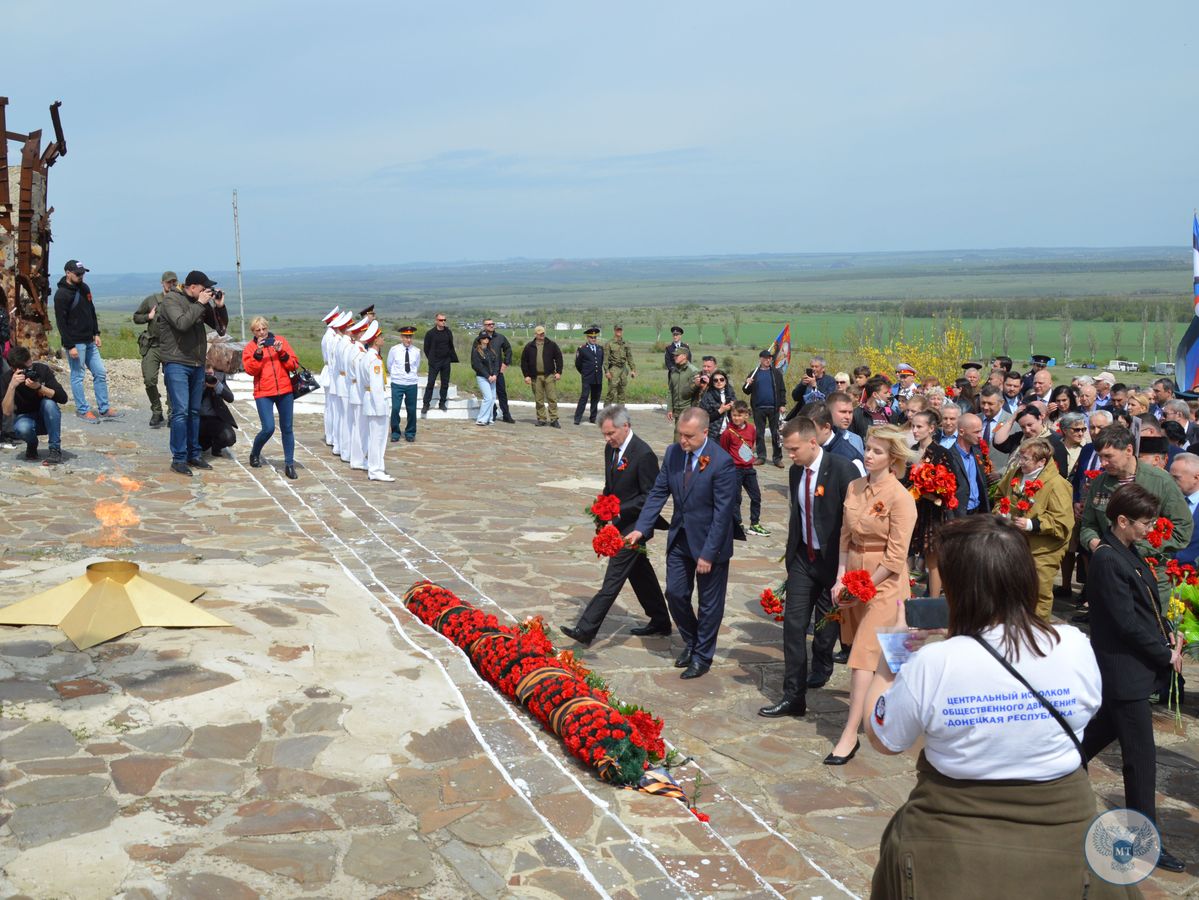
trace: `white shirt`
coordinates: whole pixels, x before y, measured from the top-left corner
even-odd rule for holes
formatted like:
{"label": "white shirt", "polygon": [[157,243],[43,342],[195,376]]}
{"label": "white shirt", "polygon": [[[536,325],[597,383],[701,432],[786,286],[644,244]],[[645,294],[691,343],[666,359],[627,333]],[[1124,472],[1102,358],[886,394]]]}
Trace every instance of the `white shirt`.
{"label": "white shirt", "polygon": [[[885,746],[897,752],[908,748],[924,735],[926,759],[941,773],[952,778],[971,780],[1021,779],[1045,782],[1071,773],[1082,764],[1077,748],[1048,711],[996,660],[971,637],[959,636],[920,648],[902,668],[890,689],[881,697],[872,713],[875,733]],[[1060,625],[1055,628],[1060,640],[1050,647],[1047,637],[1039,639],[1048,656],[1040,657],[1026,649],[1010,664],[1059,711],[1079,738],[1101,703],[1101,678],[1089,639],[1076,628]],[[981,635],[998,650],[1002,630],[997,626]]]}
{"label": "white shirt", "polygon": [[614,461],[614,467],[619,465],[624,456],[628,446],[632,439],[633,435],[632,428],[618,449]]}
{"label": "white shirt", "polygon": [[[398,385],[414,385],[418,383],[418,372],[421,356],[421,349],[414,344],[407,347],[402,343],[390,349],[387,359],[387,367],[390,383]],[[407,351],[410,371],[405,373],[405,351]]]}
{"label": "white shirt", "polygon": [[[817,478],[824,451],[821,447],[815,459],[801,474],[799,484],[796,489],[801,518],[800,523],[802,538],[811,551],[821,550],[819,538],[815,528],[814,519],[812,525],[812,540],[809,546],[807,542],[806,520],[808,515],[808,510],[814,508],[814,496]],[[810,477],[806,474],[811,471]],[[805,483],[807,488],[805,492]]]}

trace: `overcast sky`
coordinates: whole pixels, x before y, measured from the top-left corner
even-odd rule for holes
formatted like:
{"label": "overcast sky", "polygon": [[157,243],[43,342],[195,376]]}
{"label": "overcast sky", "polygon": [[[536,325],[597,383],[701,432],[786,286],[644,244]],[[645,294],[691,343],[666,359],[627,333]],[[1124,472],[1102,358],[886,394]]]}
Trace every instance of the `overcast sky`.
{"label": "overcast sky", "polygon": [[199,4],[7,0],[4,80],[10,131],[49,130],[48,103],[60,98],[69,154],[51,170],[56,265],[72,255],[105,272],[232,267],[231,189],[240,191],[243,262],[249,268],[537,257],[597,257],[812,251],[1188,244],[1198,185],[1194,2],[823,3],[771,2],[340,2],[212,0]]}

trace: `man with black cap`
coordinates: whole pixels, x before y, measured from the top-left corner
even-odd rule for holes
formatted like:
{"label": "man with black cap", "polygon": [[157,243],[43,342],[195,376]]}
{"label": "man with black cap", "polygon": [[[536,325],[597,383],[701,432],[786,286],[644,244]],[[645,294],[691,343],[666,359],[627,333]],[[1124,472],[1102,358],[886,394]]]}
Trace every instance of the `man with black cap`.
{"label": "man with black cap", "polygon": [[590,400],[589,422],[595,423],[604,377],[604,352],[597,342],[600,329],[596,324],[585,330],[586,343],[580,346],[576,352],[574,365],[581,378],[581,391],[574,415],[574,425],[580,425],[584,410]]}
{"label": "man with black cap", "polygon": [[161,321],[156,319],[158,305],[161,303],[166,293],[177,286],[178,278],[175,272],[169,270],[162,273],[161,280],[162,291],[146,296],[133,315],[133,322],[147,326],[138,337],[138,344],[142,359],[141,367],[146,394],[150,402],[152,415],[148,425],[152,428],[160,428],[166,423],[162,412],[161,395],[159,389],[159,373],[162,366],[159,335]]}
{"label": "man with black cap", "polygon": [[440,377],[439,410],[446,411],[451,364],[459,362],[455,347],[452,333],[447,324],[447,316],[443,313],[437,313],[435,317],[435,327],[426,331],[423,340],[423,349],[427,364],[426,386],[423,397],[422,414],[427,414],[430,407],[435,381]]}
{"label": "man with black cap", "polygon": [[1034,380],[1036,373],[1043,370],[1047,367],[1051,357],[1043,354],[1033,354],[1030,359],[1030,370],[1024,376],[1022,384],[1022,394],[1034,388]]}
{"label": "man with black cap", "polygon": [[387,360],[391,391],[390,440],[396,443],[400,438],[400,410],[402,404],[406,411],[406,423],[403,435],[406,442],[414,442],[417,428],[416,403],[417,399],[418,373],[421,355],[421,349],[414,346],[413,339],[416,329],[414,325],[404,325],[400,330],[401,343],[391,348]]}
{"label": "man with black cap", "polygon": [[[498,410],[503,422],[511,424],[516,423],[510,413],[506,388],[505,373],[512,363],[512,350],[511,343],[505,335],[496,331],[496,323],[493,317],[486,317],[483,323],[483,333],[490,337],[490,349],[495,353],[499,363],[499,370],[494,383]],[[494,406],[492,421],[496,421],[495,408]]]}
{"label": "man with black cap", "polygon": [[672,343],[666,347],[664,356],[665,360],[664,367],[668,373],[675,367],[675,358],[680,350],[686,351],[687,356],[687,360],[691,362],[691,350],[688,344],[680,340],[685,331],[679,326],[676,325],[671,327]]}
{"label": "man with black cap", "polygon": [[766,461],[765,433],[768,428],[771,436],[773,465],[783,468],[779,420],[786,402],[785,385],[781,371],[774,365],[774,357],[770,350],[762,350],[759,354],[759,367],[748,375],[743,386],[743,393],[749,395],[754,424],[757,433],[756,442],[757,465],[763,465]]}
{"label": "man with black cap", "polygon": [[165,292],[155,317],[162,320],[159,331],[160,351],[170,408],[170,447],[172,458],[171,471],[190,477],[194,468],[211,469],[211,465],[202,459],[199,441],[200,410],[204,385],[204,368],[207,349],[206,325],[221,335],[225,333],[229,318],[222,291],[213,291],[216,283],[201,271],[193,270],[187,275],[183,288],[176,286]]}
{"label": "man with black cap", "polygon": [[[55,316],[63,347],[68,351],[71,388],[77,416],[90,422],[121,418],[121,414],[110,409],[106,371],[100,351],[101,345],[100,330],[90,289],[82,278],[89,270],[73,258],[66,263],[63,277],[58,283],[54,299]],[[88,405],[84,388],[84,368],[92,374],[97,409],[94,413]]]}

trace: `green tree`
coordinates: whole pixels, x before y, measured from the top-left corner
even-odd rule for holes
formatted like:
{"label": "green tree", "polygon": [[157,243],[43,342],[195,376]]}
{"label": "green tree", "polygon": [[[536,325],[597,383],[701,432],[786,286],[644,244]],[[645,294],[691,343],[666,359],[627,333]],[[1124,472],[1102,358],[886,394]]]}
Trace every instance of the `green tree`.
{"label": "green tree", "polygon": [[1115,322],[1111,328],[1111,332],[1113,343],[1113,358],[1120,359],[1120,344],[1123,336],[1124,326],[1122,322]]}
{"label": "green tree", "polygon": [[733,333],[735,342],[739,342],[743,316],[741,309],[735,306],[732,314],[733,324]]}

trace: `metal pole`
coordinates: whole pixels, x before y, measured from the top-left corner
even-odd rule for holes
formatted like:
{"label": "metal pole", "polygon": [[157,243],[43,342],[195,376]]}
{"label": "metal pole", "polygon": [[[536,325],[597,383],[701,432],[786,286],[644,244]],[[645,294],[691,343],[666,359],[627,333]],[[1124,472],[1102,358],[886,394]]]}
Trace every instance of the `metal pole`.
{"label": "metal pole", "polygon": [[240,252],[240,238],[238,208],[238,192],[234,188],[232,196],[233,215],[235,238],[236,271],[239,296],[240,324],[240,331],[242,343],[246,341],[245,324],[244,295],[242,281],[242,266]]}

